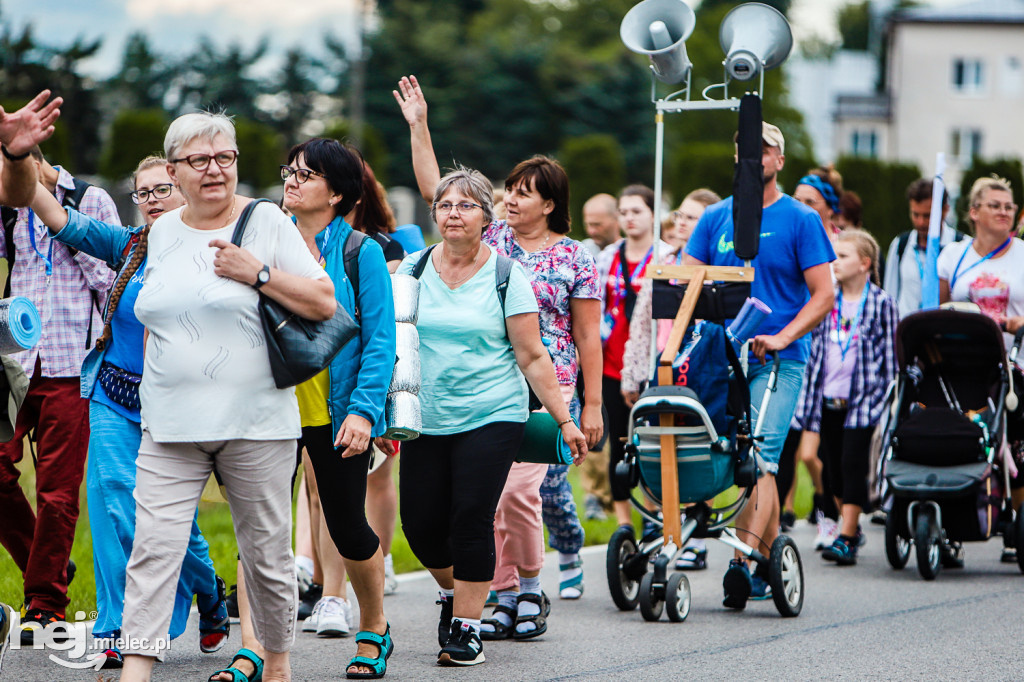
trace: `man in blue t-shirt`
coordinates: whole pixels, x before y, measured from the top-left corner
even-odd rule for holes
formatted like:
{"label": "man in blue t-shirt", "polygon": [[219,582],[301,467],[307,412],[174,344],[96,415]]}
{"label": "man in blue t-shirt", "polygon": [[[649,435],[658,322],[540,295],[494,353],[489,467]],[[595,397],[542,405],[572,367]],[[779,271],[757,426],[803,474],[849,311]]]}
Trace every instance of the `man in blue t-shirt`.
{"label": "man in blue t-shirt", "polygon": [[[762,123],[762,157],[764,188],[759,254],[752,262],[756,272],[751,294],[773,309],[752,340],[749,376],[753,421],[762,419],[758,412],[767,384],[770,365],[764,363],[767,352],[776,351],[781,359],[777,388],[763,417],[760,451],[770,473],[759,479],[754,499],[737,518],[738,537],[767,555],[778,534],[780,512],[775,481],[779,459],[800,391],[809,344],[807,336],[833,307],[834,295],[829,263],[836,258],[818,213],[778,190],[777,175],[784,165],[784,137],[775,125]],[[734,254],[733,239],[732,197],[708,208],[698,223],[686,247],[688,265],[741,266],[745,264]],[[743,609],[747,600],[770,597],[766,571],[757,570],[752,577],[745,558],[737,552],[724,577],[725,607]]]}

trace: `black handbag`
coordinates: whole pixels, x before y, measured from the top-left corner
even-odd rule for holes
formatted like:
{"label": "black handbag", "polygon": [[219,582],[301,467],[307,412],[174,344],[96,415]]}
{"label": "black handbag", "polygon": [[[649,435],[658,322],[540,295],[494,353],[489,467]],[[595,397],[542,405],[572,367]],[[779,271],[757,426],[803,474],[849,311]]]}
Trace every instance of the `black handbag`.
{"label": "black handbag", "polygon": [[[263,294],[259,293],[258,309],[268,351],[272,373],[277,388],[284,388],[296,385],[313,377],[324,370],[345,345],[359,333],[359,325],[339,303],[333,317],[325,321],[316,321],[302,318]],[[257,204],[271,202],[265,199],[258,199],[249,203],[239,217],[231,240],[233,244],[240,246],[246,225]]]}

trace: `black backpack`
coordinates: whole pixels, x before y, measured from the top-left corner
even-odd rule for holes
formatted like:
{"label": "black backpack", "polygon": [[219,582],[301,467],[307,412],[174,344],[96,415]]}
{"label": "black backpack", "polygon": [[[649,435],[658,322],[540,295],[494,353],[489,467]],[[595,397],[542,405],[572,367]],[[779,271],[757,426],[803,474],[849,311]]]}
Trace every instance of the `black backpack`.
{"label": "black backpack", "polygon": [[[497,260],[495,268],[496,290],[504,317],[506,298],[510,275],[513,267],[513,259],[496,252]],[[413,269],[412,276],[419,280],[425,268],[431,253],[436,246],[436,244],[425,249]]]}
{"label": "black backpack", "polygon": [[[897,298],[902,287],[902,277],[900,265],[914,231],[915,230],[909,230],[900,234],[898,238],[896,259],[897,267],[896,271],[897,281]],[[967,236],[962,232],[955,229],[954,234],[953,242],[961,242]]]}
{"label": "black backpack", "polygon": [[[18,210],[4,205],[0,210],[4,232],[8,269],[8,276],[5,285],[3,297],[8,299],[11,294],[11,283],[16,255],[16,250],[13,236],[18,217]],[[77,209],[91,184],[77,178],[73,180],[74,188],[66,192],[61,203],[63,207]]]}

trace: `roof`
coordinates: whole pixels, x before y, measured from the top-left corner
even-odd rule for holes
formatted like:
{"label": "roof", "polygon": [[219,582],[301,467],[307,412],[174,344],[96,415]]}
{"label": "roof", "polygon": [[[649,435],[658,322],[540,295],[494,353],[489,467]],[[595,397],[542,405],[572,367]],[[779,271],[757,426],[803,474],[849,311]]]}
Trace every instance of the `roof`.
{"label": "roof", "polygon": [[916,7],[897,11],[892,16],[892,21],[908,23],[961,23],[1004,24],[1024,24],[1024,0],[976,0],[959,5],[948,7]]}

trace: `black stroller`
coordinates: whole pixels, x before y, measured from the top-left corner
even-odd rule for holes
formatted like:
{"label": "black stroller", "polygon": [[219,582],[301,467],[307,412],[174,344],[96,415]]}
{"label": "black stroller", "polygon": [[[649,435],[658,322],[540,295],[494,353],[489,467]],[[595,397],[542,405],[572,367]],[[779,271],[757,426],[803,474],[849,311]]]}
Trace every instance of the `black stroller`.
{"label": "black stroller", "polygon": [[[613,601],[620,610],[632,610],[639,604],[644,620],[657,621],[665,610],[671,621],[682,622],[690,610],[690,589],[687,577],[674,569],[676,558],[690,538],[715,538],[747,555],[768,575],[775,604],[782,616],[796,616],[801,612],[804,593],[803,572],[799,551],[791,538],[781,535],[773,542],[768,557],[740,540],[730,525],[749,501],[763,463],[758,453],[759,427],[751,433],[750,397],[745,371],[728,339],[720,362],[728,364],[728,380],[716,390],[728,392],[726,408],[727,424],[718,426],[698,394],[688,386],[676,386],[659,371],[661,385],[645,389],[631,410],[625,460],[619,464],[614,474],[632,489],[638,488],[661,508],[661,514],[650,510],[632,493],[631,501],[642,517],[664,531],[664,537],[647,538],[638,543],[630,527],[619,528],[609,541],[606,560],[608,582]],[[735,315],[749,293],[749,282],[704,285],[699,302],[690,300],[689,309],[706,324],[720,323]],[[654,318],[676,318],[677,327],[690,321],[686,301],[680,306],[681,288],[656,280],[654,284]],[[715,509],[706,502],[735,485],[740,488],[737,501]],[[764,414],[775,388],[779,360],[777,356],[759,414]],[[663,357],[675,358],[683,335],[674,333]]]}
{"label": "black stroller", "polygon": [[[916,551],[918,568],[923,579],[934,580],[943,566],[962,566],[962,542],[983,541],[1000,534],[1006,547],[1024,548],[1024,507],[1014,515],[1009,493],[1009,469],[1002,461],[1010,456],[1006,438],[1008,413],[1017,407],[1011,369],[1023,336],[1019,332],[1008,360],[1001,330],[992,319],[979,313],[950,309],[915,312],[900,322],[897,332],[898,375],[894,415],[887,437],[885,475],[892,501],[885,528],[885,553],[892,568],[899,570],[907,564],[912,546]],[[1024,559],[1018,550],[1018,563],[1024,573]]]}

